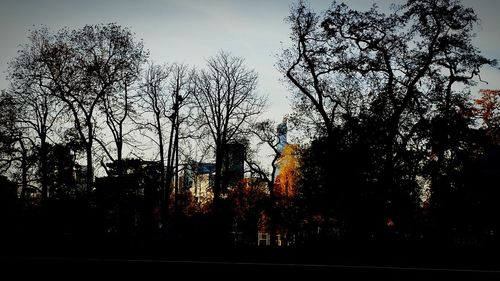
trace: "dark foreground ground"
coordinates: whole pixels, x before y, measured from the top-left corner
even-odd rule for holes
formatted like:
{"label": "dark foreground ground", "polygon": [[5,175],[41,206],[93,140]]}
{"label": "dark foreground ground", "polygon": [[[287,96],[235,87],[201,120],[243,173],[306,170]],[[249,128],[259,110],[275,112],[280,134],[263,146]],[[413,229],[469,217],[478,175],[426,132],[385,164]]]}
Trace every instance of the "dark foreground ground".
{"label": "dark foreground ground", "polygon": [[416,245],[388,244],[350,244],[342,243],[337,245],[281,248],[249,247],[223,247],[215,245],[165,245],[161,246],[149,245],[127,245],[109,243],[91,244],[63,244],[55,242],[29,247],[30,242],[36,243],[36,238],[22,246],[4,244],[5,250],[0,253],[0,280],[15,280],[11,277],[6,279],[1,276],[48,278],[63,278],[69,280],[82,278],[96,280],[107,279],[118,280],[124,277],[142,280],[150,280],[160,275],[160,280],[204,278],[201,280],[237,280],[242,279],[266,280],[273,276],[284,278],[310,277],[321,280],[500,280],[500,252],[497,248],[449,247],[437,244]]}
{"label": "dark foreground ground", "polygon": [[48,279],[65,277],[69,280],[78,278],[99,280],[111,278],[115,280],[123,278],[141,278],[138,280],[148,280],[159,277],[163,279],[195,279],[211,280],[215,277],[219,280],[262,279],[266,280],[271,277],[277,277],[287,279],[301,277],[321,278],[325,280],[500,280],[500,272],[489,270],[450,268],[409,267],[389,266],[378,266],[347,264],[310,264],[237,262],[233,261],[222,262],[189,260],[135,259],[68,258],[56,258],[36,257],[3,261],[6,270],[2,270],[4,276],[24,278],[31,277]]}

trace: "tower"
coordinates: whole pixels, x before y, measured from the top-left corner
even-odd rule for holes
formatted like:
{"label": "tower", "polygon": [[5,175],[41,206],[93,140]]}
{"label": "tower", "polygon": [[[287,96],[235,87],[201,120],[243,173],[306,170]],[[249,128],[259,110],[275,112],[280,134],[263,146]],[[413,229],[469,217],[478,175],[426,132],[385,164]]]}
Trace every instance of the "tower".
{"label": "tower", "polygon": [[278,143],[277,148],[280,153],[282,152],[284,148],[287,144],[287,117],[283,117],[283,122],[278,125],[277,128],[277,134],[279,142]]}

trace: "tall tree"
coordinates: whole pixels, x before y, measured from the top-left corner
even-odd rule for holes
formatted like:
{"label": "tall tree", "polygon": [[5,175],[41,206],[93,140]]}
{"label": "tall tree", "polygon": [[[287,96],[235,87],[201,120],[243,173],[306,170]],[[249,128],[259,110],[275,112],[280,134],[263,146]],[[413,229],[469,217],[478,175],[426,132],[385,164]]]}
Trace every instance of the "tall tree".
{"label": "tall tree", "polygon": [[257,176],[261,180],[265,182],[269,193],[269,208],[268,208],[270,219],[270,225],[269,225],[271,245],[276,246],[276,233],[278,221],[277,201],[276,198],[275,185],[278,168],[278,162],[282,155],[282,140],[275,130],[276,124],[270,120],[266,120],[257,123],[251,127],[251,131],[258,139],[260,144],[264,144],[272,150],[270,168],[270,172],[262,166],[263,165],[256,160],[254,153],[247,153],[248,157],[245,157],[245,161],[251,173]]}
{"label": "tall tree", "polygon": [[93,161],[92,150],[95,137],[94,119],[97,106],[102,103],[104,98],[116,91],[124,81],[125,73],[136,71],[137,61],[143,60],[142,42],[136,43],[130,30],[114,24],[88,25],[80,29],[74,30],[63,29],[52,35],[45,29],[32,32],[30,39],[32,45],[40,44],[41,48],[35,55],[37,60],[44,66],[43,79],[41,86],[46,88],[49,93],[53,94],[64,103],[73,118],[75,128],[85,147],[87,167],[86,178],[86,195],[90,196],[93,184]]}
{"label": "tall tree", "polygon": [[[183,113],[183,108],[190,104],[190,98],[194,90],[194,70],[190,70],[187,65],[173,63],[175,64],[160,66],[151,64],[146,72],[142,87],[143,94],[142,99],[143,103],[142,108],[143,111],[152,115],[154,121],[141,124],[143,128],[154,132],[155,138],[148,137],[158,146],[158,155],[162,164],[161,187],[161,203],[163,212],[162,217],[165,220],[168,214],[172,179],[174,183],[174,193],[175,191],[174,204],[175,210],[178,211],[179,179],[178,175],[179,169],[179,139],[186,137],[180,133],[181,127],[188,118],[192,118],[189,112]],[[165,135],[168,131],[168,140],[165,140]],[[169,129],[164,128],[169,124]],[[192,106],[187,109],[192,110]]]}
{"label": "tall tree", "polygon": [[0,174],[3,175],[8,171],[12,164],[14,147],[18,133],[17,134],[16,121],[16,117],[17,115],[15,102],[11,95],[9,95],[7,91],[3,90],[0,93]]}
{"label": "tall tree", "polygon": [[[411,185],[401,183],[407,178],[416,176],[406,168],[419,166],[409,162],[408,152],[425,153],[419,143],[423,136],[417,134],[428,121],[429,117],[438,114],[451,117],[453,109],[462,98],[463,94],[452,90],[458,86],[471,84],[483,65],[494,65],[494,61],[484,58],[472,43],[473,29],[478,20],[473,10],[465,7],[457,0],[437,0],[433,1],[411,1],[399,6],[390,14],[381,13],[376,6],[365,12],[350,9],[347,5],[334,2],[322,19],[300,2],[293,8],[290,16],[292,47],[284,50],[280,63],[280,69],[297,95],[297,105],[299,120],[311,115],[320,121],[319,132],[326,136],[331,146],[344,145],[348,147],[362,139],[349,139],[362,131],[354,134],[353,128],[359,128],[360,121],[364,123],[363,127],[371,123],[369,131],[374,133],[368,145],[372,147],[382,147],[383,151],[373,150],[372,161],[379,163],[380,168],[375,168],[371,173],[378,183],[380,195],[386,203],[386,216],[392,216],[396,213],[391,205],[397,205],[398,194],[417,194],[410,190],[399,190]],[[451,127],[445,125],[444,130],[449,132]],[[329,185],[336,186],[332,177]],[[447,148],[443,147],[438,154],[442,154]]]}
{"label": "tall tree", "polygon": [[192,132],[187,131],[183,134],[181,131],[181,126],[186,124],[187,121],[192,120],[191,114],[194,108],[193,103],[193,96],[195,89],[195,73],[194,68],[190,70],[188,66],[183,64],[172,64],[172,79],[170,83],[170,89],[173,103],[172,108],[172,113],[170,117],[172,123],[171,140],[173,136],[173,147],[169,145],[168,158],[167,182],[170,182],[174,174],[175,175],[174,184],[174,191],[175,195],[174,200],[174,211],[179,214],[179,173],[180,169],[179,160],[179,155],[180,151],[179,144],[180,138],[188,138],[192,136]]}
{"label": "tall tree", "polygon": [[18,112],[16,119],[20,127],[25,129],[27,134],[34,134],[39,147],[38,152],[39,169],[42,202],[45,202],[48,196],[48,177],[50,172],[48,170],[48,155],[49,139],[64,109],[62,102],[56,98],[54,89],[45,87],[47,71],[43,63],[39,56],[45,43],[45,39],[49,36],[46,29],[42,29],[36,32],[33,32],[30,38],[31,43],[26,45],[19,52],[17,57],[10,63],[8,77],[10,81],[10,91]]}
{"label": "tall tree", "polygon": [[195,97],[200,115],[200,121],[207,130],[212,140],[215,157],[215,173],[213,189],[214,196],[213,203],[215,212],[220,207],[221,193],[226,187],[222,186],[222,173],[224,154],[229,143],[237,138],[242,133],[242,129],[261,113],[266,102],[266,98],[258,95],[256,92],[257,80],[257,73],[253,70],[249,69],[245,66],[242,58],[232,56],[231,54],[221,51],[217,56],[207,59],[207,65],[205,69],[199,71],[196,82],[196,93]]}
{"label": "tall tree", "polygon": [[[117,170],[119,176],[123,174],[122,164],[123,156],[123,146],[128,143],[130,139],[128,137],[132,131],[131,126],[127,126],[127,122],[130,118],[134,118],[135,112],[134,102],[138,100],[138,96],[133,94],[135,92],[140,94],[142,92],[134,88],[139,80],[142,66],[147,56],[147,52],[144,51],[142,43],[127,42],[131,49],[130,51],[135,53],[130,58],[130,66],[119,70],[117,82],[113,90],[108,94],[104,96],[99,108],[105,117],[107,127],[111,133],[117,156],[113,156],[102,138],[96,138],[110,160],[118,163]],[[126,40],[133,41],[132,37],[126,38]]]}
{"label": "tall tree", "polygon": [[33,135],[30,127],[21,122],[23,114],[22,106],[10,91],[2,91],[0,95],[0,109],[2,113],[0,115],[0,138],[0,172],[13,178],[21,187],[20,194],[20,201],[24,204],[31,203],[26,200],[28,191],[34,191],[43,192],[38,187],[36,183],[37,179],[35,171],[36,164],[40,164],[40,162],[35,160],[37,146],[35,137]]}
{"label": "tall tree", "polygon": [[[169,204],[170,185],[165,178],[165,142],[164,137],[165,131],[164,127],[168,121],[164,120],[169,118],[169,107],[172,105],[167,92],[168,88],[168,79],[171,72],[171,67],[166,65],[161,66],[151,63],[146,70],[141,87],[143,92],[141,109],[143,112],[151,114],[153,118],[153,122],[146,122],[140,125],[140,127],[154,132],[155,137],[147,137],[158,146],[158,154],[160,161],[160,185],[162,218],[164,224],[168,214]],[[170,137],[168,145],[168,153],[167,162],[170,164],[174,122],[172,120],[171,124]],[[148,136],[145,132],[143,136]]]}

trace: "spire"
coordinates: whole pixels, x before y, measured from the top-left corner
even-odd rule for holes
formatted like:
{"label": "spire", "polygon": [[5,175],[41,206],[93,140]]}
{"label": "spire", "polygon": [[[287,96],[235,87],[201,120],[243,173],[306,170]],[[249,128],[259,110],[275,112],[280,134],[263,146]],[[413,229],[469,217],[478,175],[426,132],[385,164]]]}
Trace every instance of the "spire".
{"label": "spire", "polygon": [[281,153],[286,145],[287,145],[287,116],[285,115],[284,119],[283,117],[283,122],[278,125],[277,128],[277,133],[279,141],[278,145],[277,146],[278,151]]}

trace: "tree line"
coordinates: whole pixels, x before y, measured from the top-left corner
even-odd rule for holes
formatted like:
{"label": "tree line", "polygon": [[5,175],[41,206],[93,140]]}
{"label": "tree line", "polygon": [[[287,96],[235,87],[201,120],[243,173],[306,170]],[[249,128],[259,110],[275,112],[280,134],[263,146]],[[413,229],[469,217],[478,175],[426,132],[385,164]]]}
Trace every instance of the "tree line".
{"label": "tree line", "polygon": [[[214,160],[211,210],[216,231],[223,238],[237,223],[251,222],[252,227],[243,229],[251,235],[263,221],[274,245],[278,236],[305,243],[341,239],[368,240],[392,239],[413,241],[417,240],[472,241],[478,243],[497,240],[499,225],[496,218],[495,184],[499,178],[499,90],[482,90],[477,98],[470,87],[477,85],[482,67],[496,66],[496,61],[484,57],[473,43],[474,30],[479,20],[474,11],[457,0],[416,0],[394,7],[390,13],[381,12],[376,5],[363,12],[335,2],[321,15],[314,12],[302,0],[292,5],[287,22],[290,26],[290,43],[279,56],[277,66],[292,97],[293,112],[288,121],[294,131],[308,140],[281,150],[274,120],[262,120],[260,116],[266,106],[267,98],[257,93],[257,73],[245,65],[244,59],[223,51],[208,59],[203,69],[175,63],[159,64],[148,61],[149,53],[131,31],[116,24],[96,24],[73,30],[65,28],[53,33],[46,28],[31,31],[28,42],[9,65],[8,78],[11,87],[2,92],[0,118],[1,172],[20,184],[19,200],[24,203],[29,189],[38,190],[42,207],[60,186],[62,174],[54,161],[58,149],[68,148],[86,162],[85,187],[79,194],[91,210],[95,193],[95,168],[100,167],[110,176],[123,178],[130,167],[128,156],[145,159],[149,153],[158,164],[158,180],[153,201],[160,209],[162,223],[167,224],[172,205],[176,214],[180,211],[181,173],[190,161]],[[226,153],[234,142],[244,144],[246,170],[260,183],[249,189],[243,183],[231,187],[225,175]],[[262,144],[271,149],[271,158],[263,160],[257,157]]]}
{"label": "tree line", "polygon": [[[256,93],[257,73],[246,66],[243,59],[223,51],[208,59],[205,69],[196,69],[187,65],[174,63],[161,65],[148,61],[148,52],[141,41],[136,40],[129,29],[113,24],[88,25],[74,30],[65,28],[53,33],[44,27],[30,32],[29,43],[20,49],[18,55],[9,65],[8,76],[10,88],[2,92],[2,173],[20,184],[20,201],[25,203],[28,192],[41,194],[39,204],[43,206],[51,196],[55,198],[58,190],[75,193],[91,207],[95,193],[95,169],[101,168],[109,175],[120,177],[127,173],[125,152],[131,155],[153,153],[153,159],[159,161],[160,201],[164,216],[168,216],[171,188],[175,189],[175,205],[177,209],[180,168],[190,160],[200,160],[209,153],[214,154],[215,178],[212,188],[214,196],[213,202],[216,207],[221,198],[223,158],[227,145],[239,138],[265,108],[267,98]],[[84,190],[65,191],[68,187],[53,179],[63,172],[53,165],[57,146],[65,148],[69,158],[64,165],[69,166],[77,159],[86,160]],[[149,151],[143,148],[150,140]]]}
{"label": "tree line", "polygon": [[498,180],[498,123],[492,124],[488,116],[498,115],[498,91],[481,90],[482,97],[477,98],[470,88],[481,81],[480,68],[496,66],[496,61],[484,57],[473,43],[474,28],[479,19],[472,9],[455,0],[437,0],[433,1],[409,1],[393,8],[390,14],[383,13],[375,6],[364,12],[353,10],[344,4],[335,3],[322,15],[314,13],[303,1],[293,7],[288,21],[291,26],[291,46],[283,51],[278,65],[294,95],[293,104],[295,112],[291,119],[297,127],[313,135],[312,142],[302,153],[299,205],[328,233],[358,239],[384,239],[458,241],[483,241],[496,237],[498,229],[494,199]]}

